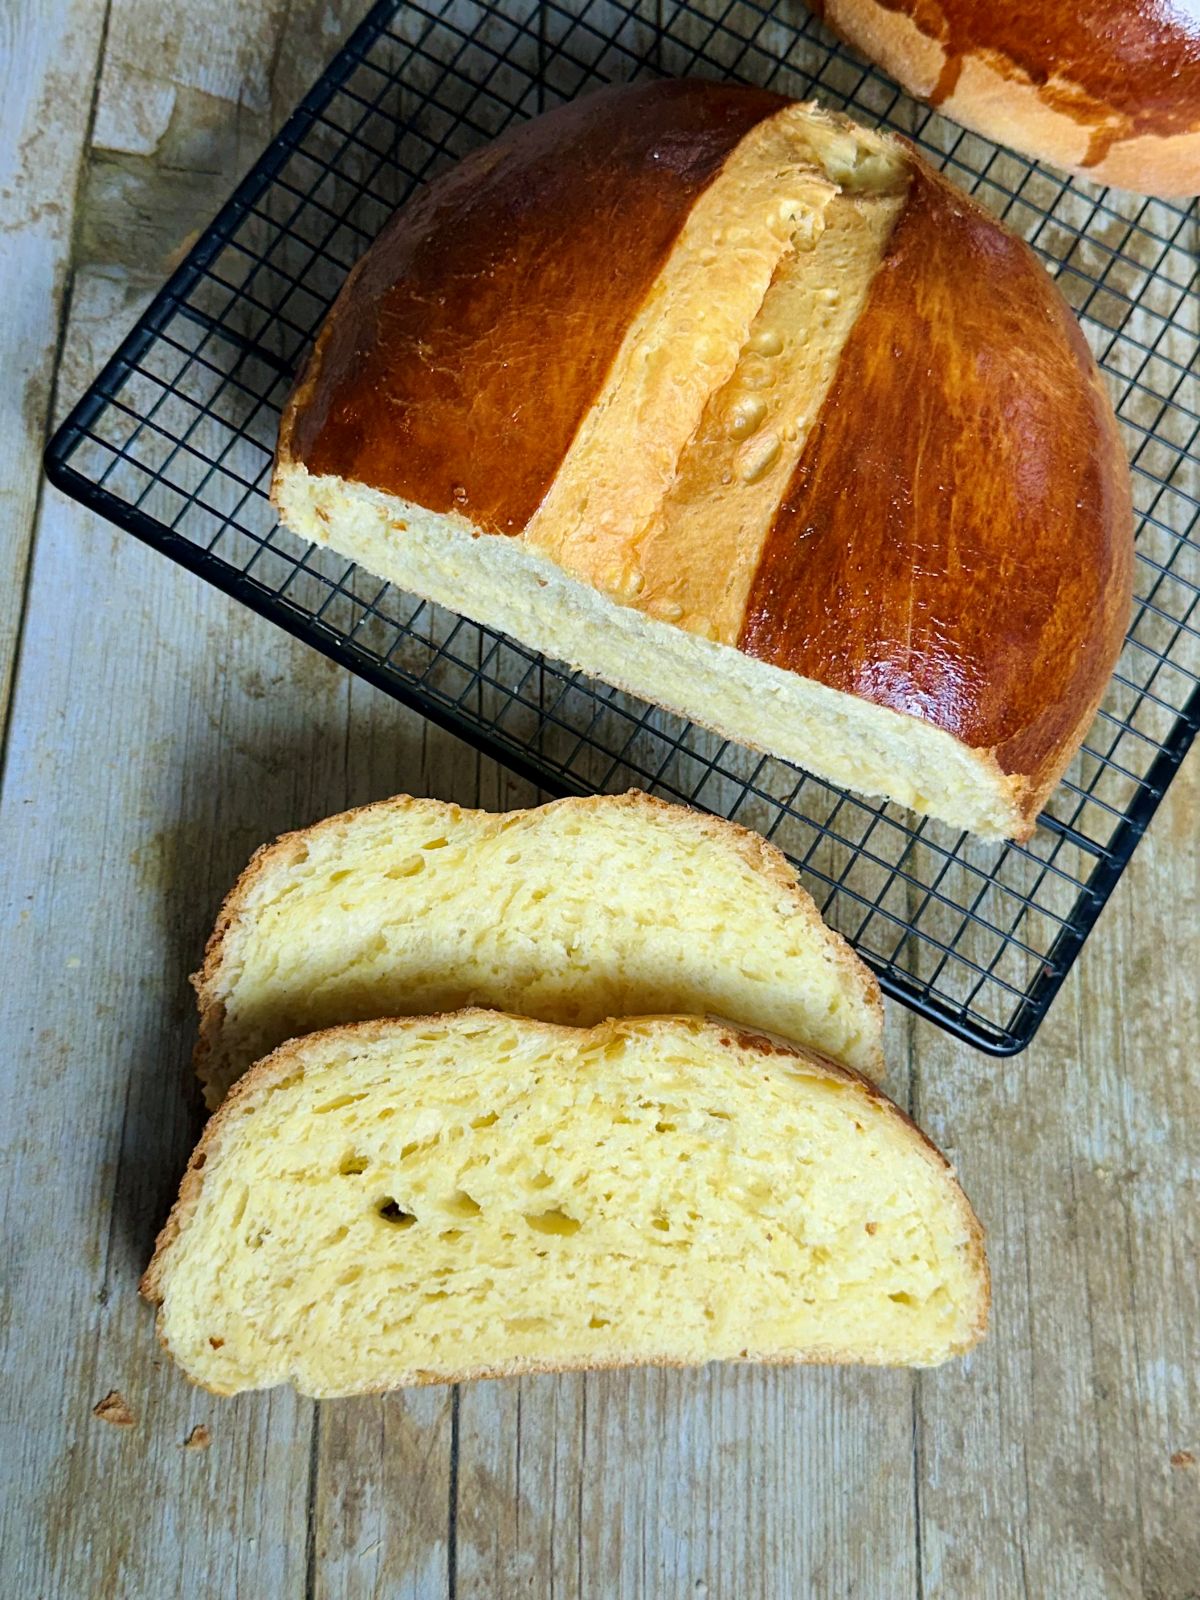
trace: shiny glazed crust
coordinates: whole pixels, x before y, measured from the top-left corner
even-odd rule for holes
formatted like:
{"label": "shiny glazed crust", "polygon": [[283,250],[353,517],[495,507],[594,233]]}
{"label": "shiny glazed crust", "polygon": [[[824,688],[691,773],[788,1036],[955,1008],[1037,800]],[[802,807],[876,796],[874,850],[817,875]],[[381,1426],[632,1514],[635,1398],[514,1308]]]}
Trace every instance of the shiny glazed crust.
{"label": "shiny glazed crust", "polygon": [[991,139],[1094,181],[1160,197],[1189,197],[1200,193],[1200,18],[1162,0],[1033,0],[998,6],[988,0],[809,0],[810,6],[842,36],[915,95],[930,102],[955,121]]}
{"label": "shiny glazed crust", "polygon": [[[437,511],[458,513],[488,532],[520,533],[536,511],[599,390],[625,328],[657,279],[696,200],[747,132],[787,103],[777,94],[681,81],[599,92],[519,126],[420,190],[397,215],[359,266],[322,330],[321,383],[287,417],[292,452],[312,470],[362,478]],[[614,266],[614,244],[620,238],[620,267]]]}
{"label": "shiny glazed crust", "polygon": [[[989,836],[1026,838],[1097,709],[1125,634],[1133,580],[1129,470],[1102,379],[1073,317],[1031,251],[900,143],[859,132],[838,119],[749,91],[740,118],[731,109],[741,90],[689,82],[608,92],[495,144],[437,182],[399,215],[346,284],[283,416],[273,494],[290,527],[363,560],[373,571],[537,644],[546,628],[521,630],[463,575],[459,591],[408,579],[406,546],[439,526],[470,539],[501,532],[530,557],[548,557],[595,599],[762,663],[761,695],[776,695],[790,678],[898,714],[895,741],[910,718],[950,736],[992,803],[978,822],[922,801],[919,773],[940,760],[932,749],[910,762],[906,782],[864,781],[828,760],[807,761],[804,742],[754,730],[709,700],[691,704],[644,668],[627,676],[569,643],[553,654],[720,731],[870,793],[886,793]],[[846,258],[821,254],[821,238],[843,238],[847,207],[879,206],[869,258],[859,253],[854,313],[837,327],[829,388],[818,388],[774,461],[796,459],[770,501],[748,512],[702,470],[674,482],[699,484],[696,517],[634,525],[600,493],[567,554],[530,535],[589,423],[594,434],[613,410],[594,404],[627,326],[660,300],[666,321],[647,362],[676,361],[687,338],[705,361],[704,336],[669,322],[678,251],[669,246],[606,293],[609,321],[596,321],[590,242],[577,243],[553,182],[540,189],[535,176],[571,161],[576,195],[600,182],[612,262],[641,237],[643,208],[660,241],[666,213],[678,235],[697,196],[723,184],[714,146],[725,141],[725,165],[780,118],[813,128],[808,240],[777,266],[774,289],[800,256],[828,303],[852,292]],[[474,258],[498,333],[447,322],[446,307],[467,302],[472,256],[459,230],[442,240],[437,219],[484,201],[504,219],[516,207],[529,244],[526,276],[506,278],[487,247]],[[393,498],[385,548],[340,542],[336,485]],[[713,233],[713,294],[723,294],[739,231],[763,222],[740,213],[743,186],[726,182],[720,196],[729,224]],[[639,171],[635,132],[659,185],[645,203],[640,174],[624,207],[612,205],[601,151],[615,139],[628,170]],[[693,463],[748,394],[733,394],[723,368],[680,462]],[[653,420],[675,389],[663,384],[638,411],[639,438],[618,440],[639,463],[657,446]],[[396,443],[426,428],[426,410],[437,419],[438,464]],[[442,243],[454,285],[425,319]],[[526,453],[527,414],[546,406],[547,429]],[[573,366],[576,324],[588,330],[587,368]],[[744,351],[778,331],[751,319]],[[741,587],[714,596],[714,570]],[[811,330],[784,329],[794,349]],[[503,380],[477,382],[498,361]],[[581,288],[564,288],[577,261]],[[550,361],[552,398],[539,369]]]}
{"label": "shiny glazed crust", "polygon": [[[1004,777],[1019,779],[1035,816],[1089,725],[1127,628],[1131,541],[1112,534],[1131,523],[1128,478],[1116,423],[1095,363],[1072,315],[1031,250],[935,173],[916,165],[907,205],[874,280],[873,291],[842,352],[838,372],[768,534],[737,642],[744,652],[828,685],[935,723],[973,749],[990,753]],[[1030,463],[1039,443],[1047,459]],[[919,372],[912,386],[897,377]]]}

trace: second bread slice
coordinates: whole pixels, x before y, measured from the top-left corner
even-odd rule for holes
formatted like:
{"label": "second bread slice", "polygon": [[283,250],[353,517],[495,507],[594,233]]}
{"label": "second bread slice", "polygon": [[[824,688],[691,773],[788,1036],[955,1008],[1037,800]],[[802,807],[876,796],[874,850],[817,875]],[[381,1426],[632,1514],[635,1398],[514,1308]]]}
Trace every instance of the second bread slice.
{"label": "second bread slice", "polygon": [[873,1077],[881,1075],[882,1006],[875,978],[839,935],[827,928],[785,858],[755,832],[636,793],[568,800],[499,815],[403,796],[331,818],[259,850],[227,899],[195,982],[202,1020],[196,1067],[213,1107],[251,1063],[288,1038],[340,1023],[486,1006],[564,1025],[589,1026],[611,1016],[710,1012],[793,1039]]}

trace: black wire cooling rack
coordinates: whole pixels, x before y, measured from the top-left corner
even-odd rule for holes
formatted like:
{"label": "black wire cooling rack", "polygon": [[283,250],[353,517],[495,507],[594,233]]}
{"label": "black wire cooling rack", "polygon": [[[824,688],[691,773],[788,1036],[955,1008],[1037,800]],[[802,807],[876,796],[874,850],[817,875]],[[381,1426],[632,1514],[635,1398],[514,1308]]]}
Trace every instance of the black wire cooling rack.
{"label": "black wire cooling rack", "polygon": [[[837,43],[795,0],[778,5],[577,0],[577,4],[421,0],[376,5],[51,441],[46,468],[58,487],[553,793],[644,787],[744,822],[773,839],[797,865],[824,912],[877,971],[887,992],[984,1051],[1010,1054],[1029,1042],[1190,744],[1200,718],[1200,582],[1196,264],[1197,212],[1066,182],[957,128],[913,102]],[[499,636],[406,595],[279,528],[266,496],[278,414],[309,339],[350,267],[412,187],[509,124],[595,85],[648,73],[734,77],[825,102],[901,130],[1036,248],[1077,313],[1108,378],[1133,460],[1138,527],[1137,606],[1127,645],[1099,717],[1028,847],[987,845],[890,805],[873,805],[590,681]]]}

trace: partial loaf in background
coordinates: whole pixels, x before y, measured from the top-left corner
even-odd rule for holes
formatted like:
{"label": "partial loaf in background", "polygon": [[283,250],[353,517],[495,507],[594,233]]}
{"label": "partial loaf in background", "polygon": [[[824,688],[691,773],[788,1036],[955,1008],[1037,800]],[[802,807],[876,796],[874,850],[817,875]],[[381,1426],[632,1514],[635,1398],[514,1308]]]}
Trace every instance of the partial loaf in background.
{"label": "partial loaf in background", "polygon": [[273,496],[285,524],[395,582],[741,742],[789,759],[843,786],[892,799],[988,837],[1025,837],[1093,717],[1122,642],[1130,608],[1132,545],[1129,473],[1109,400],[1080,328],[1033,252],[897,141],[761,90],[677,80],[603,91],[521,126],[434,180],[400,211],[346,282],[282,418]]}
{"label": "partial loaf in background", "polygon": [[192,1379],[223,1395],[290,1382],[313,1397],[358,1394],[418,1383],[631,1363],[692,1364],[724,1359],[930,1365],[970,1348],[986,1329],[988,1281],[981,1228],[945,1160],[891,1102],[859,1076],[795,1046],[696,1018],[623,1019],[582,1032],[483,1011],[356,1025],[288,1043],[244,1077],[206,1129],[143,1282],[165,1347]]}
{"label": "partial loaf in background", "polygon": [[1200,193],[1200,8],[1167,0],[1010,0],[807,0],[819,16],[908,90],[962,125],[1000,143],[1094,181],[1150,195],[1188,197]]}
{"label": "partial loaf in background", "polygon": [[339,1023],[484,1005],[559,1023],[590,1025],[613,1015],[714,1011],[752,1028],[774,1030],[877,1078],[882,1070],[882,1007],[876,980],[841,937],[827,927],[784,857],[755,832],[638,793],[562,801],[499,815],[403,796],[331,818],[259,850],[227,898],[195,979],[201,1017],[197,1069],[212,1107],[251,1063],[288,1038]]}

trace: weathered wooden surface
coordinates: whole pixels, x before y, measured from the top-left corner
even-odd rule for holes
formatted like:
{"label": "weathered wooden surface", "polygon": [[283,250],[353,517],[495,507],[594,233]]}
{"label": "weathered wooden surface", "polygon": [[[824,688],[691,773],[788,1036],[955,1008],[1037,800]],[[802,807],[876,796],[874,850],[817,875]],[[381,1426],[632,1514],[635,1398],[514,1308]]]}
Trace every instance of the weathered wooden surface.
{"label": "weathered wooden surface", "polygon": [[[229,0],[63,0],[0,18],[5,373],[19,372],[25,410],[0,451],[6,526],[0,587],[0,673],[20,643],[0,794],[3,1277],[0,1593],[28,1596],[401,1596],[904,1597],[1196,1600],[1200,1587],[1200,1450],[1200,1161],[1195,941],[1200,915],[1195,823],[1200,765],[1188,762],[1033,1049],[1013,1062],[986,1062],[896,1009],[888,1022],[893,1084],[955,1159],[990,1231],[996,1295],[993,1336],[969,1361],[930,1375],[754,1370],[553,1376],[314,1407],[283,1392],[225,1403],[188,1388],[159,1353],[134,1287],[202,1116],[186,1067],[193,1028],[185,983],[219,898],[256,843],[285,827],[400,788],[499,807],[530,802],[530,789],[38,483],[50,390],[75,395],[197,226],[365,8],[351,0],[235,5]],[[96,1421],[91,1408],[114,1388],[129,1401],[132,1428]],[[183,1447],[196,1423],[211,1431],[208,1449]]]}

